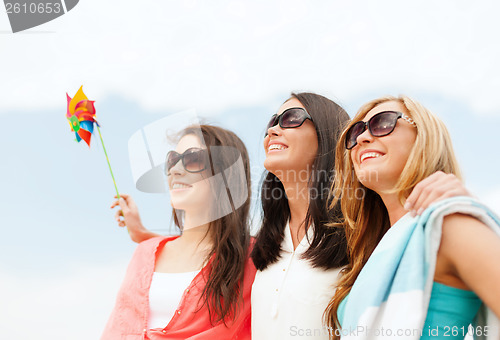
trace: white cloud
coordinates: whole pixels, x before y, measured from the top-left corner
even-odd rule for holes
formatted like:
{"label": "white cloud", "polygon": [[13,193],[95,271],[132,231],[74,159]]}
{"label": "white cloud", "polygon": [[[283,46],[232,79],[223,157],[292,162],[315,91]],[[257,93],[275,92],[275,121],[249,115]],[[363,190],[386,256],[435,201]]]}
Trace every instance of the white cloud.
{"label": "white cloud", "polygon": [[91,267],[87,264],[75,264],[71,273],[48,274],[44,277],[25,271],[21,275],[15,274],[2,270],[0,284],[0,300],[2,304],[0,311],[0,319],[2,323],[0,330],[0,338],[4,339],[19,340],[31,339],[78,340],[99,339],[113,307],[115,299],[126,269],[127,261],[123,262],[97,265]]}
{"label": "white cloud", "polygon": [[[82,82],[93,99],[101,99],[116,92],[129,97],[147,109],[177,109],[195,106],[214,111],[229,107],[266,102],[275,96],[294,90],[313,90],[344,101],[354,98],[362,91],[394,91],[411,93],[420,90],[461,98],[469,102],[474,111],[487,114],[500,109],[500,104],[493,99],[500,84],[499,47],[491,42],[500,28],[495,16],[500,6],[494,0],[479,4],[453,0],[438,2],[428,1],[408,2],[403,6],[396,0],[358,3],[325,1],[256,1],[248,2],[210,1],[105,1],[90,0],[82,2],[65,16],[23,34],[4,34],[0,36],[3,51],[0,72],[5,80],[0,86],[3,99],[0,103],[0,110],[59,107],[64,104],[64,92],[74,93]],[[38,30],[56,31],[48,34],[32,34]],[[0,28],[9,29],[6,20]]]}

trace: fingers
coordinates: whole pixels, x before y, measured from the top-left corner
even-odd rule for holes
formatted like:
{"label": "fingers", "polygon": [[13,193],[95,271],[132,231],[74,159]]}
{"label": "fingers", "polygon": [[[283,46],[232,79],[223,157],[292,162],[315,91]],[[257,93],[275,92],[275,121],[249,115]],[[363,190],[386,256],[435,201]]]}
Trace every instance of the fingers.
{"label": "fingers", "polygon": [[128,211],[129,209],[128,205],[124,199],[120,198],[119,200],[113,202],[111,206],[109,207],[112,209],[117,206],[120,206],[121,209],[125,211]]}
{"label": "fingers", "polygon": [[404,206],[406,210],[413,210],[414,207],[421,196],[423,190],[434,182],[437,181],[439,176],[444,175],[444,173],[439,171],[420,181],[417,185],[416,185],[411,193],[408,197]]}
{"label": "fingers", "polygon": [[[120,194],[120,198],[112,204],[111,208],[113,208],[118,205],[120,205],[120,206],[124,212],[124,213],[128,213],[130,209],[130,206],[132,206],[132,209],[136,209],[136,207],[135,203],[130,195],[124,194]],[[118,198],[117,194],[116,196],[115,194],[114,198]]]}
{"label": "fingers", "polygon": [[126,201],[122,198],[120,198],[119,201],[118,200],[120,206],[122,210],[125,215],[129,213],[129,209],[130,210],[128,205]]}
{"label": "fingers", "polygon": [[120,218],[120,217],[124,216],[122,210],[120,210],[115,213],[115,219],[117,222],[119,227],[125,227],[126,225],[126,224],[125,220]]}
{"label": "fingers", "polygon": [[453,174],[446,174],[442,171],[438,171],[417,184],[405,203],[405,209],[410,211],[413,216],[419,215],[432,204],[446,198],[464,195],[470,196],[466,188],[464,187],[462,182]]}
{"label": "fingers", "polygon": [[428,195],[429,187],[436,181],[437,181],[439,176],[444,175],[443,172],[438,171],[429,176],[418,183],[417,184],[406,200],[404,208],[409,211],[416,214],[417,210],[422,207],[422,203]]}
{"label": "fingers", "polygon": [[119,197],[122,198],[123,198],[124,204],[125,204],[132,209],[136,209],[136,205],[135,202],[131,196],[126,194],[124,194]]}
{"label": "fingers", "polygon": [[[113,197],[118,200],[114,201],[110,207],[111,209],[119,205],[120,203],[118,199],[118,196],[116,195]],[[120,198],[124,198],[125,202],[126,202],[126,201],[129,197],[129,195],[125,194],[120,194]]]}
{"label": "fingers", "polygon": [[138,209],[134,201],[130,195],[124,194],[120,194],[120,198],[118,200],[118,195],[114,196],[117,200],[113,202],[110,208],[120,207],[120,209],[116,212],[114,217],[117,222],[119,227],[126,227],[134,226],[138,224],[140,227],[140,219]]}
{"label": "fingers", "polygon": [[[120,194],[120,198],[122,198],[126,201],[129,201],[127,200],[131,199],[130,195],[126,194]],[[118,199],[118,196],[116,195],[115,194],[114,198]]]}
{"label": "fingers", "polygon": [[455,196],[454,191],[450,187],[446,185],[440,186],[433,187],[433,188],[429,187],[423,190],[421,196],[414,206],[413,210],[416,211],[416,215],[421,215],[424,210],[428,208],[431,204],[446,198],[450,197]]}
{"label": "fingers", "polygon": [[123,211],[122,210],[118,210],[117,212],[116,210],[115,216],[115,220],[116,218],[117,222],[120,222],[121,221],[120,217],[124,216],[123,213]]}
{"label": "fingers", "polygon": [[129,196],[126,201],[127,201],[128,207],[132,210],[137,210],[137,206],[135,202],[132,197]]}

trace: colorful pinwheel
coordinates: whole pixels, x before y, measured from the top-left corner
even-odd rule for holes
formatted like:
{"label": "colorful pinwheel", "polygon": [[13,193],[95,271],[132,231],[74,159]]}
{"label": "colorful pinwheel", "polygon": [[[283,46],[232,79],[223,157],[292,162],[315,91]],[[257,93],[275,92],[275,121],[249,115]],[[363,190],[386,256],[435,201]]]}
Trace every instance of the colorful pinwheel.
{"label": "colorful pinwheel", "polygon": [[79,142],[83,139],[90,148],[90,143],[92,132],[93,134],[94,122],[98,127],[99,125],[95,118],[95,112],[94,101],[88,100],[81,87],[72,99],[67,93],[67,112],[66,116],[71,127],[71,130],[75,132],[77,142]]}
{"label": "colorful pinwheel", "polygon": [[95,112],[94,101],[88,100],[81,87],[72,99],[67,93],[67,110],[66,117],[71,127],[71,131],[75,132],[77,142],[79,142],[83,139],[90,148],[90,144],[95,122],[101,142],[108,164],[118,198],[120,197],[119,194],[106,150],[99,127],[100,127],[95,118]]}

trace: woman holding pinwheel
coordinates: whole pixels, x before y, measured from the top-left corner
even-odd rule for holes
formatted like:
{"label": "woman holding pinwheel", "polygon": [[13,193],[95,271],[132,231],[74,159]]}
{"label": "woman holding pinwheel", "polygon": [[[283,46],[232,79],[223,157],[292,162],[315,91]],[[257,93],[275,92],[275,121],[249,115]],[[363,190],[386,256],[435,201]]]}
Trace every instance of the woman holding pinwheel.
{"label": "woman holding pinwheel", "polygon": [[[250,239],[248,220],[250,201],[250,169],[247,151],[242,141],[233,132],[214,126],[200,125],[186,128],[181,133],[176,148],[168,153],[165,167],[175,222],[182,232],[180,236],[170,237],[156,236],[139,244],[130,263],[112,313],[102,336],[102,340],[123,339],[250,339],[250,293],[255,274],[255,268],[249,256]],[[120,203],[126,219],[129,215],[128,209],[134,210],[132,199],[123,194],[119,202],[115,202],[113,207]],[[232,194],[230,207],[226,206],[216,199],[229,190]],[[246,190],[232,190],[232,183],[242,186]],[[219,182],[213,179],[219,178],[223,174],[225,181]]]}

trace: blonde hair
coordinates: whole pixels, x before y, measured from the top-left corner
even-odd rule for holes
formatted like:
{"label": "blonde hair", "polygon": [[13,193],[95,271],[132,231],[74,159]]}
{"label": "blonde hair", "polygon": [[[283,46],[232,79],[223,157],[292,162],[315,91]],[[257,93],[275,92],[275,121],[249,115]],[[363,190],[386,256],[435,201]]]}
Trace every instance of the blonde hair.
{"label": "blonde hair", "polygon": [[[390,226],[388,212],[380,196],[375,192],[367,188],[357,179],[351,159],[349,150],[345,148],[346,134],[349,128],[357,122],[362,120],[370,110],[385,102],[399,102],[407,109],[406,113],[416,124],[417,135],[405,166],[402,171],[398,181],[390,192],[397,194],[402,205],[417,183],[437,171],[453,174],[461,179],[459,167],[452,146],[450,136],[443,122],[421,104],[406,96],[402,95],[398,97],[386,96],[370,101],[361,107],[356,115],[343,131],[336,150],[335,177],[331,190],[332,197],[328,209],[335,209],[339,204],[343,215],[342,220],[332,222],[329,226],[337,228],[344,226],[348,245],[349,264],[342,270],[343,275],[338,283],[338,287],[324,314],[325,322],[334,329],[340,328],[337,312],[339,304],[348,294],[358,275],[379,242]],[[357,198],[359,190],[363,192],[362,197]]]}

